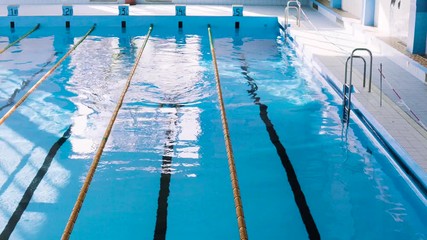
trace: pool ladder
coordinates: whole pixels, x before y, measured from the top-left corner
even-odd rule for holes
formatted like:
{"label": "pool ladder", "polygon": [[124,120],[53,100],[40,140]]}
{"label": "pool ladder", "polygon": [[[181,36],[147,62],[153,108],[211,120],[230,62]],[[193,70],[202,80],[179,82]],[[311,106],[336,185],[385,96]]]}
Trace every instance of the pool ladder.
{"label": "pool ladder", "polygon": [[[366,61],[364,57],[353,54],[358,51],[365,51],[369,53],[370,57],[370,69],[369,88],[368,92],[371,92],[372,78],[372,53],[369,49],[365,48],[355,48],[352,52],[350,56],[347,58],[345,68],[345,79],[343,87],[343,109],[342,122],[347,124],[348,125],[350,117],[351,103],[351,97],[353,89],[352,79],[353,67],[353,59],[356,58],[362,59],[364,63],[363,86],[364,88],[366,84]],[[347,81],[348,69],[348,63],[350,60],[350,74],[349,81]]]}
{"label": "pool ladder", "polygon": [[301,8],[301,3],[297,0],[289,0],[285,9],[285,26],[288,27],[289,9],[295,9],[297,12],[297,25],[300,26]]}

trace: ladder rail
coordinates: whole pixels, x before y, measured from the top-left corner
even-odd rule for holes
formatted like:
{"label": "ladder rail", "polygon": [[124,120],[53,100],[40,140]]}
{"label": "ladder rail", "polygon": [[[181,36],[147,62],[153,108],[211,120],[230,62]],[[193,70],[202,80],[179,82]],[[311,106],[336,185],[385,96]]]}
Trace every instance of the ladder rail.
{"label": "ladder rail", "polygon": [[[353,58],[357,58],[362,60],[364,62],[364,66],[363,83],[363,87],[365,87],[366,79],[366,62],[365,58],[361,56],[356,55],[354,56],[353,57]],[[345,70],[345,83],[347,83],[348,67],[348,63],[351,58],[352,57],[348,57],[346,61]]]}
{"label": "ladder rail", "polygon": [[368,92],[371,92],[372,78],[372,64],[373,60],[372,53],[369,49],[365,48],[355,48],[352,52],[350,58],[351,56],[350,63],[351,61],[350,68],[350,84],[352,81],[353,63],[353,59],[355,56],[355,52],[360,51],[365,51],[369,53],[370,57],[370,71],[369,84],[369,88]]}
{"label": "ladder rail", "polygon": [[[364,62],[364,70],[363,87],[365,87],[366,83],[366,61],[364,57],[357,55],[355,55],[355,52],[360,51],[367,51],[370,57],[370,69],[369,84],[369,88],[368,92],[371,92],[372,80],[372,64],[373,60],[372,53],[369,49],[365,48],[356,48],[352,51],[351,56],[347,58],[345,66],[345,76],[343,90],[344,97],[343,98],[343,113],[342,122],[347,123],[347,127],[348,125],[350,117],[351,103],[351,99],[353,84],[352,86],[353,66],[353,59],[355,58],[359,58],[363,60]],[[347,79],[348,71],[348,63],[350,60],[350,75],[349,80]]]}
{"label": "ladder rail", "polygon": [[343,110],[342,121],[343,123],[347,123],[347,127],[348,125],[350,116],[351,104],[351,97],[352,85],[344,84],[343,89],[343,95],[344,93],[343,100]]}
{"label": "ladder rail", "polygon": [[[286,28],[288,26],[289,10],[290,9],[295,9],[297,12],[297,26],[300,26],[301,10],[301,2],[300,4],[299,0],[291,0],[287,2],[287,5],[285,9],[285,24]],[[293,4],[295,5],[292,5]]]}

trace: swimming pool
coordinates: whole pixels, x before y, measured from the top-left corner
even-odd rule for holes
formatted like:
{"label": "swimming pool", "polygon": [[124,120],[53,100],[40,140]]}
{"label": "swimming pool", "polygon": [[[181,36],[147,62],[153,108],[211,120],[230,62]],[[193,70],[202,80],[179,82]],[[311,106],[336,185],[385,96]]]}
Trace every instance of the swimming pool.
{"label": "swimming pool", "polygon": [[[323,239],[427,239],[427,216],[424,197],[415,193],[409,179],[396,169],[390,157],[360,123],[352,121],[346,133],[340,121],[341,101],[321,79],[317,79],[295,54],[276,27],[234,29],[213,25],[213,33],[220,76],[248,233],[250,239],[305,239],[318,233]],[[71,237],[77,239],[237,239],[239,235],[225,149],[212,60],[206,28],[184,26],[181,30],[154,25],[152,34],[144,51],[88,192]],[[62,233],[87,172],[148,29],[148,24],[135,29],[121,30],[97,27],[59,67],[0,128],[0,222],[1,236],[13,239],[58,239]],[[36,82],[89,28],[42,28],[0,56],[0,69],[2,115]],[[0,49],[10,41],[29,29],[18,30],[14,33],[0,36]]]}

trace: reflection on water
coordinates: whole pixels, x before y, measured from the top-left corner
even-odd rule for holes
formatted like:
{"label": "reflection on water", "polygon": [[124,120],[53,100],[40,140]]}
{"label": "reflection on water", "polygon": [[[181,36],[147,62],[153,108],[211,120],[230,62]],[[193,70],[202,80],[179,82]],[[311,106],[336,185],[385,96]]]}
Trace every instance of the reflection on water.
{"label": "reflection on water", "polygon": [[[206,67],[201,65],[200,44],[200,36],[181,36],[175,38],[151,38],[143,53],[141,60],[126,97],[124,104],[114,127],[109,143],[106,147],[106,152],[117,152],[154,153],[172,158],[198,159],[200,146],[197,142],[201,129],[199,118],[202,110],[196,105],[213,94],[212,83],[205,75]],[[131,171],[140,170],[160,173],[164,171],[164,164],[159,165],[157,161],[148,160],[148,166],[120,166],[119,171]],[[187,174],[194,174],[183,169],[198,166],[196,162],[184,166],[178,161],[172,161],[168,171],[172,174],[183,171]],[[164,152],[166,146],[158,143],[167,143],[170,137],[174,147],[170,151]],[[144,39],[138,39],[134,44],[139,46]]]}
{"label": "reflection on water", "polygon": [[[84,159],[89,160],[97,146],[119,95],[117,89],[127,77],[127,72],[122,69],[128,69],[133,60],[133,56],[130,52],[129,41],[120,47],[118,38],[106,38],[101,41],[88,39],[75,50],[64,62],[27,100],[0,128],[0,224],[1,238],[21,239],[35,238],[40,239],[58,239],[62,230],[61,224],[54,229],[49,229],[52,222],[58,221],[57,209],[65,209],[64,214],[59,217],[64,222],[71,207],[81,182],[79,178],[84,174],[86,162],[76,163],[70,162],[70,159]],[[0,97],[7,103],[20,97],[25,93],[27,85],[34,83],[51,65],[56,52],[63,52],[69,45],[61,43],[63,39],[60,35],[58,39],[52,37],[28,39],[15,46],[23,51],[13,51],[0,55],[0,79],[1,83]],[[66,134],[65,138],[60,137],[74,121],[73,134]],[[71,188],[70,198],[63,198]],[[70,136],[71,147],[67,144]]]}
{"label": "reflection on water", "polygon": [[[170,192],[175,188],[174,181],[197,178],[201,159],[200,148],[200,138],[202,130],[200,117],[203,111],[202,104],[215,93],[213,82],[206,74],[207,69],[200,48],[201,40],[200,36],[179,35],[175,38],[162,38],[154,37],[150,39],[145,49],[108,142],[86,201],[89,210],[82,210],[74,232],[75,236],[92,236],[97,239],[105,235],[116,236],[116,230],[107,231],[103,233],[88,233],[84,227],[86,221],[96,221],[101,215],[92,213],[97,212],[123,211],[115,208],[106,209],[102,207],[106,202],[99,205],[94,203],[98,194],[112,196],[119,205],[129,202],[136,202],[134,206],[136,215],[147,216],[145,211],[150,211],[154,214],[144,218],[148,221],[152,221],[154,226],[143,234],[159,239],[165,236],[169,218],[169,212],[170,198],[176,197],[176,193]],[[134,189],[134,192],[126,193],[126,199],[117,199],[113,192],[108,187],[112,185],[125,185],[127,189]],[[140,221],[138,216],[130,216],[120,225],[121,229]],[[143,205],[137,204],[142,200],[157,203],[149,210]],[[144,38],[137,38],[134,42],[135,46],[140,46]],[[110,215],[104,216],[105,221],[115,221]],[[144,230],[151,226],[143,225]]]}
{"label": "reflection on water", "polygon": [[166,39],[153,37],[150,41],[145,50],[138,69],[134,77],[134,83],[128,94],[128,99],[133,102],[137,103],[139,102],[151,104],[193,104],[198,103],[215,93],[211,89],[212,83],[211,79],[207,79],[204,73],[209,65],[205,67],[201,61],[200,49],[201,37],[196,35],[185,36],[181,35],[176,38],[170,38]]}
{"label": "reflection on water", "polygon": [[[48,70],[56,59],[56,53],[53,47],[53,37],[46,37],[44,38],[32,38],[24,39],[22,43],[16,45],[4,53],[0,54],[0,87],[0,111],[13,105],[26,91],[33,84]],[[22,50],[18,52],[12,50],[18,48]]]}
{"label": "reflection on water", "polygon": [[129,38],[122,40],[115,38],[108,38],[90,37],[79,46],[79,51],[73,54],[69,66],[73,71],[67,83],[67,90],[76,94],[69,99],[78,107],[73,117],[74,124],[72,143],[74,155],[69,156],[74,159],[85,158],[91,158],[96,150],[107,126],[107,124],[118,99],[120,93],[128,74],[136,52],[136,48],[132,46]]}

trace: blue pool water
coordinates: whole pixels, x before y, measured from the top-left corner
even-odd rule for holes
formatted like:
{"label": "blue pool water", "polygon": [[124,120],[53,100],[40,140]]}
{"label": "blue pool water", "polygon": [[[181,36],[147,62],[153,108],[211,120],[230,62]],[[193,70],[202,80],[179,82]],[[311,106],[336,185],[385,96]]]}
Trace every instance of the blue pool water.
{"label": "blue pool water", "polygon": [[[352,122],[346,135],[340,121],[341,100],[306,67],[275,28],[231,31],[213,27],[218,64],[248,231],[249,239],[307,239],[310,232],[318,231],[322,239],[427,239],[427,212],[424,198],[414,193],[409,181],[396,169],[389,156],[361,125]],[[164,29],[155,27],[148,42],[107,144],[72,234],[71,239],[206,239],[239,239],[236,217],[224,142],[207,29]],[[149,27],[109,34],[109,29],[97,28],[0,128],[0,239],[59,239],[63,231],[87,172],[146,33]],[[1,116],[76,42],[89,29],[42,28],[0,56],[0,112]],[[13,34],[0,35],[0,49],[8,44]],[[306,226],[309,218],[314,220],[315,226]],[[298,184],[302,193],[294,192]],[[295,173],[296,179],[289,172],[291,167]]]}

